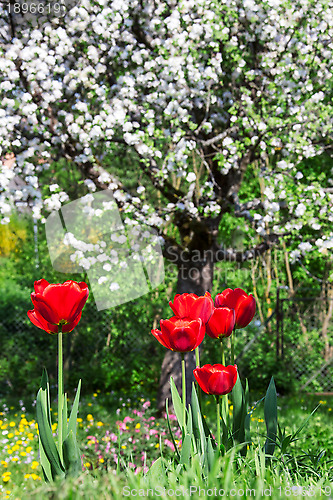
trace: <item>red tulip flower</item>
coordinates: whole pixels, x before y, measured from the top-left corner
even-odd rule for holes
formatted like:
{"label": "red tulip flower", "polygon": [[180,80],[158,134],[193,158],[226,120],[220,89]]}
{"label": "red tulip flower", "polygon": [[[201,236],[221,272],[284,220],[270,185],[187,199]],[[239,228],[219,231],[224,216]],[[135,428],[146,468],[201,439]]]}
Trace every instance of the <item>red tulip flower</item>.
{"label": "red tulip flower", "polygon": [[256,303],[254,298],[251,294],[249,295],[243,290],[239,288],[233,290],[229,288],[218,294],[215,298],[215,308],[227,307],[235,310],[236,321],[235,322],[235,328],[242,328],[248,325],[252,320],[254,316],[256,309]]}
{"label": "red tulip flower", "polygon": [[152,330],[151,332],[158,341],[165,347],[173,351],[184,353],[194,350],[203,340],[205,333],[205,326],[200,318],[195,320],[187,318],[179,318],[175,316],[169,319],[160,321],[161,331],[157,329]]}
{"label": "red tulip flower", "polygon": [[30,294],[34,306],[33,310],[28,311],[28,316],[33,324],[49,333],[58,333],[58,327],[62,325],[62,332],[70,332],[76,327],[81,318],[81,313],[89,294],[88,286],[83,282],[78,283],[71,280],[67,281],[62,284],[49,284],[44,278],[34,283],[35,293]]}
{"label": "red tulip flower", "polygon": [[206,292],[204,296],[198,296],[193,293],[176,294],[173,303],[170,300],[169,304],[174,314],[180,318],[201,319],[203,323],[207,323],[209,319],[212,314],[214,307],[213,300],[210,293]]}
{"label": "red tulip flower", "polygon": [[207,364],[197,368],[193,372],[196,380],[201,388],[205,393],[218,396],[230,393],[235,385],[237,378],[237,366],[230,365],[226,367],[221,364],[210,365],[212,364]]}
{"label": "red tulip flower", "polygon": [[228,307],[222,307],[220,308],[215,308],[211,317],[209,321],[206,326],[206,331],[208,335],[212,338],[217,338],[228,337],[231,335],[235,325],[235,310]]}

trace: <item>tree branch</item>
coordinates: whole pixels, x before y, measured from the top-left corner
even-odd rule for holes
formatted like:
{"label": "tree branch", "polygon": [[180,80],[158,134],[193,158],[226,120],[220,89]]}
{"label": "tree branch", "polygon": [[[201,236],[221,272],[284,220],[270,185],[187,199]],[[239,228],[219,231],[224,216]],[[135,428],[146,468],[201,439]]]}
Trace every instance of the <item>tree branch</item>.
{"label": "tree branch", "polygon": [[250,249],[243,251],[238,251],[231,249],[226,250],[221,248],[215,250],[214,261],[217,262],[223,261],[236,262],[244,262],[255,259],[257,257],[265,253],[269,249],[275,245],[279,240],[279,236],[274,234],[268,236],[266,240],[258,245]]}

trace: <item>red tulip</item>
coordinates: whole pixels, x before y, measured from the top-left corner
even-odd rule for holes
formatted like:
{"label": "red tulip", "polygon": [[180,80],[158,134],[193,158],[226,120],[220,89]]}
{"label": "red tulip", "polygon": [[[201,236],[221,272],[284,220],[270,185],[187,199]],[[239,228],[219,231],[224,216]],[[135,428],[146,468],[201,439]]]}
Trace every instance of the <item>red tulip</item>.
{"label": "red tulip", "polygon": [[201,319],[203,323],[207,323],[213,311],[214,307],[213,300],[210,293],[206,292],[204,296],[197,296],[196,294],[190,293],[179,294],[175,295],[173,304],[170,300],[169,304],[171,308],[175,315],[181,318]]}
{"label": "red tulip", "polygon": [[201,319],[194,320],[187,318],[183,319],[175,316],[169,319],[160,321],[161,331],[157,329],[152,330],[151,332],[158,341],[165,347],[173,351],[185,353],[194,350],[203,340],[205,333],[205,325],[203,324]]}
{"label": "red tulip", "polygon": [[254,316],[256,309],[256,303],[254,297],[250,294],[249,296],[246,292],[239,288],[233,290],[229,288],[218,294],[215,298],[215,308],[228,307],[234,309],[236,317],[235,326],[237,328],[242,328],[248,325],[252,320]]}
{"label": "red tulip", "polygon": [[50,333],[58,333],[58,326],[62,324],[62,332],[69,332],[73,330],[80,320],[83,307],[89,295],[89,291],[86,283],[82,282],[78,283],[74,281],[70,280],[62,284],[49,284],[46,280],[42,279],[34,283],[35,292],[30,295],[35,309],[28,311],[28,316],[34,325]]}
{"label": "red tulip", "polygon": [[212,338],[218,338],[227,337],[231,335],[235,325],[235,310],[228,307],[222,307],[220,308],[215,308],[211,317],[209,321],[206,326],[206,331],[208,335]]}
{"label": "red tulip", "polygon": [[237,366],[230,365],[226,367],[221,364],[210,365],[212,364],[205,364],[201,368],[197,367],[193,372],[195,378],[202,390],[208,394],[216,395],[218,396],[227,394],[231,392],[237,380]]}

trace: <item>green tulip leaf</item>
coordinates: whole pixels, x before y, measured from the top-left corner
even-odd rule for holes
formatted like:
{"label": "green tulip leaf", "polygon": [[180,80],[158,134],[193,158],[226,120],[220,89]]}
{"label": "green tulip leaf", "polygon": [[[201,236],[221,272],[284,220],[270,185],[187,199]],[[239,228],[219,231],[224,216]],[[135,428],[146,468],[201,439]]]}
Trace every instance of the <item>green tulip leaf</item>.
{"label": "green tulip leaf", "polygon": [[245,408],[244,393],[240,378],[238,375],[236,383],[232,391],[233,411],[233,423],[232,430],[235,443],[239,443],[244,442],[245,433],[244,430],[244,423],[245,417],[244,412]]}
{"label": "green tulip leaf", "polygon": [[68,433],[67,416],[68,418],[67,407],[67,395],[66,393],[61,397],[63,397],[62,410],[62,432],[63,440],[64,440]]}
{"label": "green tulip leaf", "polygon": [[39,449],[40,461],[45,482],[50,482],[53,480],[51,468],[49,460],[48,460],[41,441],[40,436],[39,437]]}
{"label": "green tulip leaf", "polygon": [[191,435],[192,437],[193,433],[193,429],[192,412],[191,405],[189,405],[188,408],[188,414],[187,429],[187,433]]}
{"label": "green tulip leaf", "polygon": [[185,422],[183,422],[183,406],[182,401],[179,394],[176,386],[171,376],[170,381],[172,400],[172,402],[177,419],[179,424],[181,428],[183,428],[185,424]]}
{"label": "green tulip leaf", "polygon": [[277,397],[275,385],[273,376],[266,393],[264,407],[264,414],[267,432],[267,437],[264,448],[266,455],[272,456],[274,452],[276,444],[277,434]]}
{"label": "green tulip leaf", "polygon": [[191,438],[190,434],[185,434],[185,436],[182,443],[181,454],[180,459],[180,463],[186,466],[190,465],[189,464],[191,452]]}
{"label": "green tulip leaf", "polygon": [[66,476],[75,476],[82,472],[81,460],[79,448],[75,437],[71,429],[63,443],[63,451],[64,461],[66,469]]}
{"label": "green tulip leaf", "polygon": [[210,437],[207,437],[207,441],[206,454],[207,458],[208,468],[210,470],[212,469],[215,462],[215,453],[212,445],[212,441]]}
{"label": "green tulip leaf", "polygon": [[162,456],[161,458],[160,456],[153,464],[150,468],[146,476],[152,485],[161,484],[164,482],[166,475],[165,466],[164,468]]}
{"label": "green tulip leaf", "polygon": [[46,394],[47,390],[40,388],[37,395],[36,407],[37,411],[37,418],[40,440],[46,456],[50,464],[53,479],[56,476],[64,477],[64,469],[61,463],[58,451],[54,441],[51,428],[49,424],[48,415],[46,409]]}
{"label": "green tulip leaf", "polygon": [[172,442],[174,446],[177,456],[177,457],[179,461],[180,457],[178,449],[172,432],[169,415],[168,404],[168,399],[166,399],[166,409],[167,421],[168,427]]}
{"label": "green tulip leaf", "polygon": [[50,397],[49,384],[48,375],[46,370],[44,367],[41,380],[41,388],[43,391],[42,403],[43,403],[47,414],[48,420],[50,427],[52,427],[51,413],[50,410]]}
{"label": "green tulip leaf", "polygon": [[192,387],[191,404],[192,410],[193,428],[193,432],[196,440],[199,444],[200,441],[201,449],[201,453],[204,453],[206,441],[205,431],[204,430],[200,406],[196,391],[194,382]]}
{"label": "green tulip leaf", "polygon": [[[77,420],[79,402],[81,386],[81,380],[80,378],[78,385],[74,401],[69,420],[68,425],[68,432],[72,431],[74,436],[76,436]],[[67,420],[67,414],[66,416],[66,422]]]}

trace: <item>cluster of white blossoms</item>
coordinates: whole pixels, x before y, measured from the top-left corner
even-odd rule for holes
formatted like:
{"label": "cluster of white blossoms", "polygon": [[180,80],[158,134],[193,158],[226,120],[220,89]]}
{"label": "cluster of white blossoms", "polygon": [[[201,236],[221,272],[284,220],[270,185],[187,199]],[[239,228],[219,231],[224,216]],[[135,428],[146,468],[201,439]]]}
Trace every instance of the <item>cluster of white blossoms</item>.
{"label": "cluster of white blossoms", "polygon": [[[294,2],[290,0],[246,1],[176,0],[171,7],[163,0],[131,1],[82,0],[65,18],[30,27],[22,25],[14,33],[4,6],[0,7],[0,146],[3,156],[9,151],[15,153],[16,165],[9,167],[4,163],[0,167],[0,211],[4,222],[8,222],[11,208],[25,201],[33,207],[35,218],[43,219],[45,212],[59,209],[69,198],[64,186],[59,187],[52,181],[49,194],[41,198],[38,178],[46,173],[53,161],[63,157],[75,165],[84,177],[91,166],[103,166],[105,155],[111,151],[117,154],[118,144],[136,153],[141,160],[144,174],[168,199],[164,208],[156,209],[147,199],[144,189],[127,190],[120,171],[117,180],[105,170],[97,177],[83,178],[87,191],[93,194],[101,183],[110,189],[129,223],[142,222],[162,230],[174,211],[182,211],[190,218],[212,218],[220,215],[223,202],[218,190],[242,172],[245,155],[252,151],[251,161],[256,161],[265,184],[262,209],[255,209],[254,223],[257,234],[266,236],[268,229],[280,233],[300,230],[308,223],[315,230],[329,231],[319,218],[330,217],[332,198],[328,195],[321,196],[321,186],[306,179],[298,165],[303,160],[317,155],[331,132],[332,105],[328,97],[332,87],[333,9],[328,0]],[[11,182],[16,177],[23,181],[24,187]]]}

